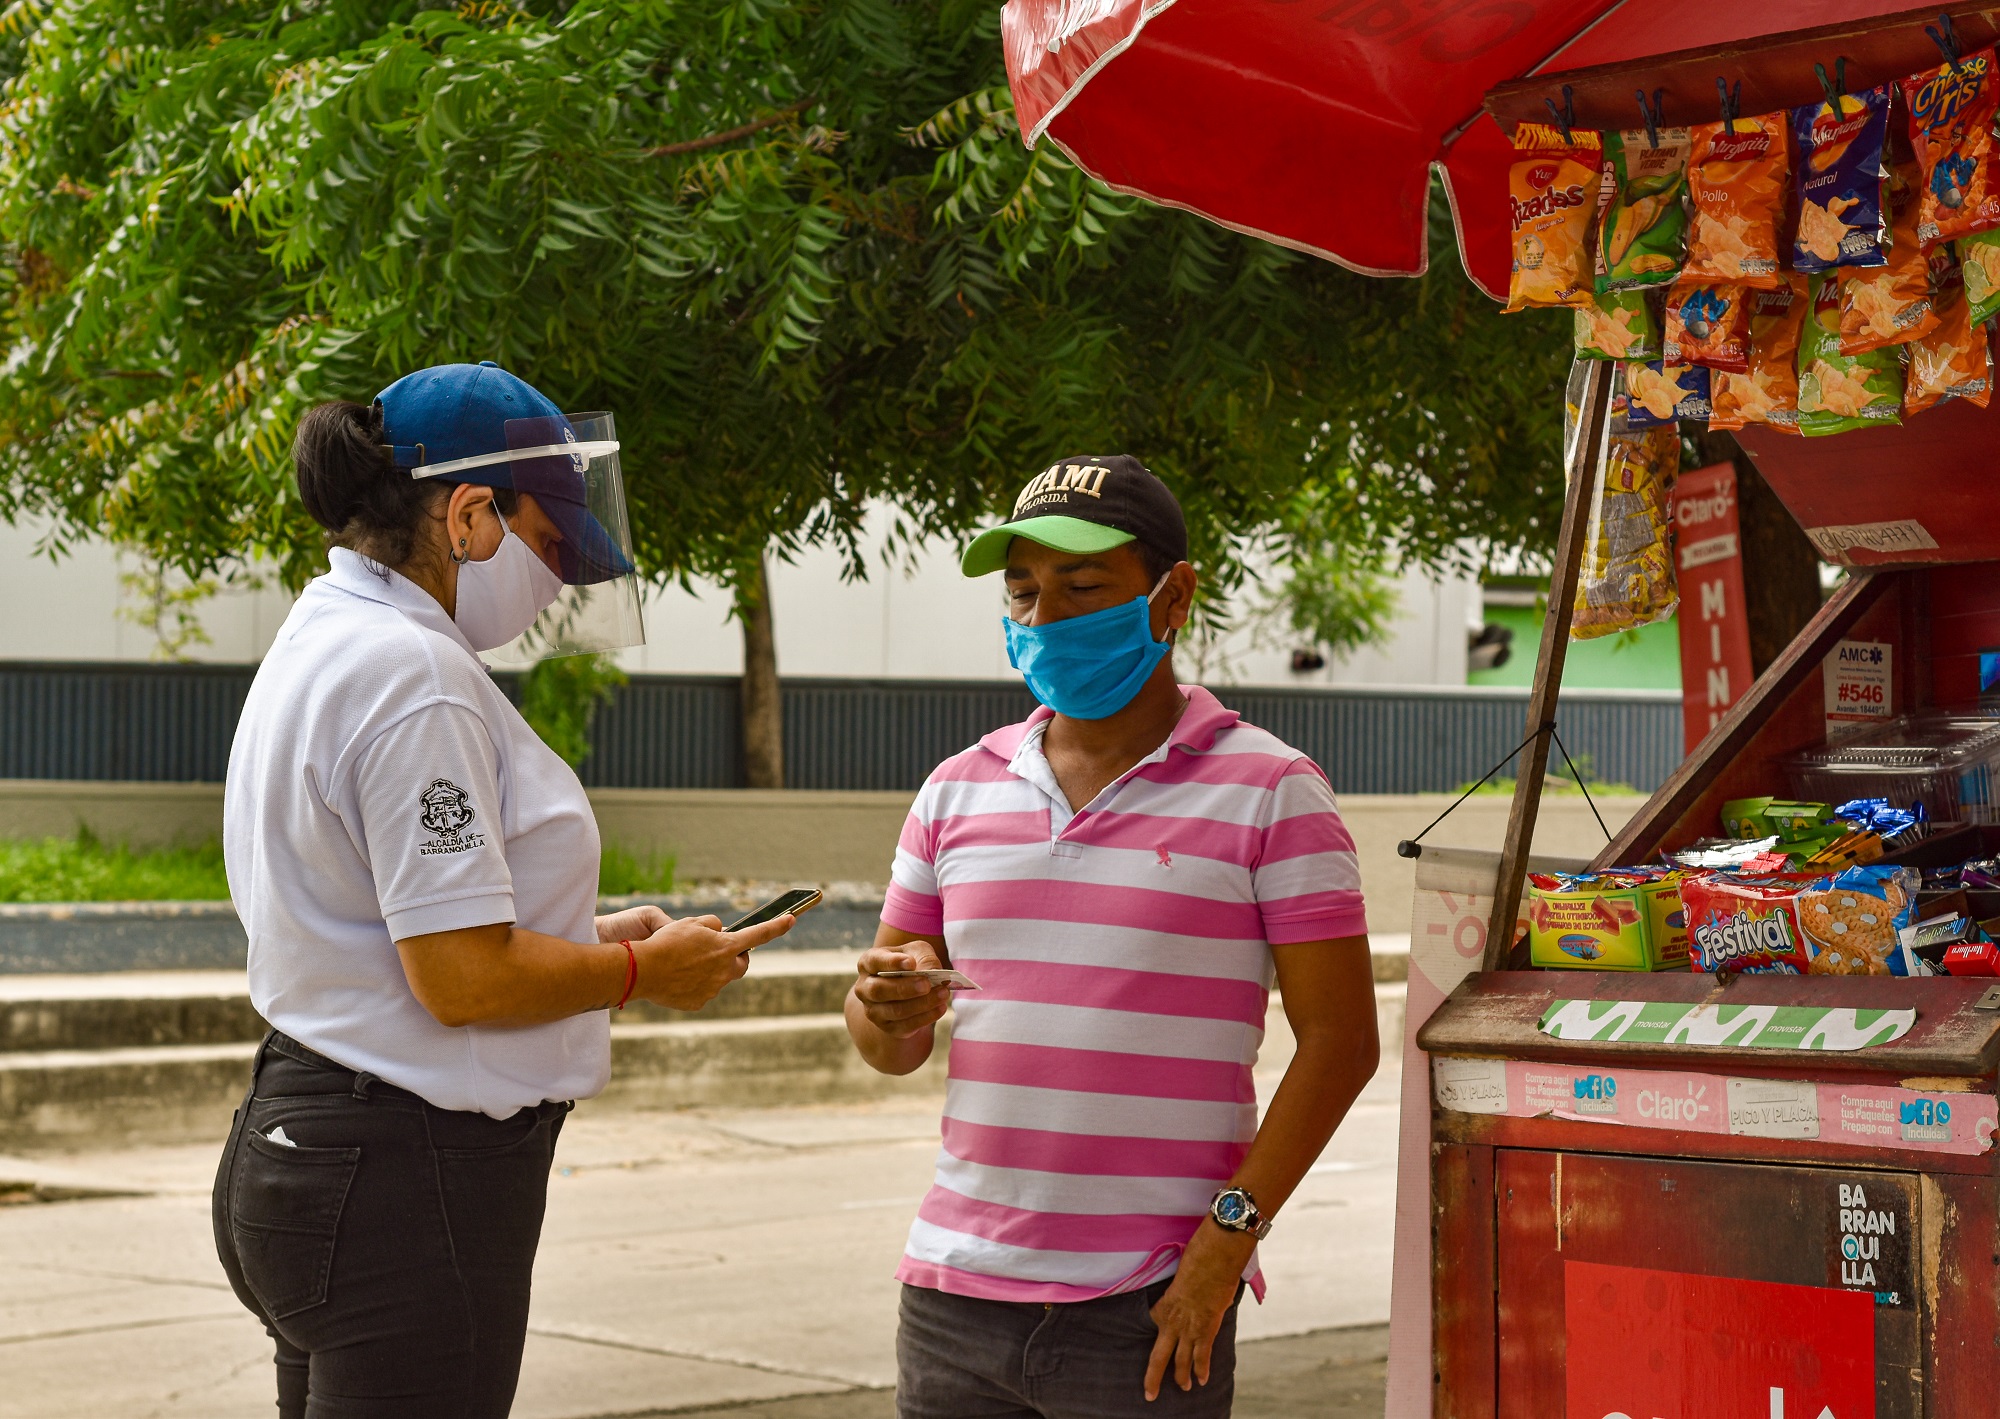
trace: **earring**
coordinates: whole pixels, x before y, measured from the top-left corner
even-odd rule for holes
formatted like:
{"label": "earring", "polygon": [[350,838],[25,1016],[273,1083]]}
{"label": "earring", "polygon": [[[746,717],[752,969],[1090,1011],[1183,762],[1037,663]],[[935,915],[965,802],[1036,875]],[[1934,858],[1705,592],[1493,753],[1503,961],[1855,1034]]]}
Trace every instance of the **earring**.
{"label": "earring", "polygon": [[449,553],[450,560],[456,565],[464,565],[469,559],[469,551],[467,545],[467,539],[461,538],[458,543],[458,551],[454,553]]}

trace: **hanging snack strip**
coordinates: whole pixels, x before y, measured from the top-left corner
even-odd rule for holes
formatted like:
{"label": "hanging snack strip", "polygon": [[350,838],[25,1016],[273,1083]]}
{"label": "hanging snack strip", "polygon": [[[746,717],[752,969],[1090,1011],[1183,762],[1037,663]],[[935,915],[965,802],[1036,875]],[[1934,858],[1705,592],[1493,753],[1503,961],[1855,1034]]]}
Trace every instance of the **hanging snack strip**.
{"label": "hanging snack strip", "polygon": [[[1618,413],[1614,383],[1614,414],[1599,461],[1570,634],[1575,639],[1587,639],[1616,633],[1667,618],[1679,607],[1668,529],[1670,524],[1669,497],[1679,470],[1680,443],[1678,431],[1671,421],[1636,429]],[[1619,366],[1619,379],[1631,367]]]}

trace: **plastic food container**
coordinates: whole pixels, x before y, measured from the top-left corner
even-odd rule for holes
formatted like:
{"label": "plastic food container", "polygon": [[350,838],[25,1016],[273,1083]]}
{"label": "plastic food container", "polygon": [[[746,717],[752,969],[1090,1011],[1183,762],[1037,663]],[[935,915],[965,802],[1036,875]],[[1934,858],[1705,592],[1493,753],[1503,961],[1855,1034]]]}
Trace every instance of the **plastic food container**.
{"label": "plastic food container", "polygon": [[2000,824],[2000,715],[1975,711],[1930,710],[1899,717],[1850,741],[1793,754],[1781,761],[1793,798],[1836,805],[1857,798],[1884,798],[1894,806],[1909,809],[1921,803],[1932,821],[1961,820],[1984,824]]}

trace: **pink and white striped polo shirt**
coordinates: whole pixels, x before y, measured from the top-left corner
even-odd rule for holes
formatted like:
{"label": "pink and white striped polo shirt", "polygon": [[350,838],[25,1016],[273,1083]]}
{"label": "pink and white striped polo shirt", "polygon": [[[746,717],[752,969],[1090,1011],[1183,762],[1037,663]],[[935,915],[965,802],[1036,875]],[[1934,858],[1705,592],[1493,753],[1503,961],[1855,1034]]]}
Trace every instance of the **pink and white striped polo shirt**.
{"label": "pink and white striped polo shirt", "polygon": [[[1201,687],[1183,687],[1191,703],[1167,743],[1073,815],[1041,750],[1046,708],[943,763],[919,792],[900,841],[882,920],[910,934],[943,934],[952,962],[983,988],[956,996],[938,1173],[913,1225],[898,1278],[911,1284],[989,1299],[1069,1302],[1140,1288],[1172,1272],[1216,1190],[1242,1161],[1258,1125],[1253,1075],[1273,974],[1270,945],[1334,939],[1366,932],[1356,856],[1324,775],[1302,752],[1245,723]],[[1253,1258],[1248,1274],[1261,1299],[1263,1281]]]}

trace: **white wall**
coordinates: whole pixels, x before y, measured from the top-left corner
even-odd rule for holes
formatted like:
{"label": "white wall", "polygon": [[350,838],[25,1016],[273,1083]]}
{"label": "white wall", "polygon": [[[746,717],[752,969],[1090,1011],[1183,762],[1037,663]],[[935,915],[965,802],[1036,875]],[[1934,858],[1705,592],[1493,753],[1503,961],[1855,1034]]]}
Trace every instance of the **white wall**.
{"label": "white wall", "polygon": [[[878,521],[866,581],[843,582],[841,557],[829,549],[807,550],[795,564],[772,562],[773,613],[781,674],[812,677],[996,679],[1011,677],[999,623],[1005,609],[998,576],[971,581],[958,574],[955,548],[936,543],[922,547],[912,566],[882,564]],[[0,660],[147,660],[156,657],[153,633],[120,615],[138,604],[119,579],[137,563],[103,544],[83,545],[56,562],[35,554],[40,529],[0,525],[0,649]],[[1289,671],[1290,644],[1241,628],[1206,649],[1203,672],[1211,682],[1246,684],[1463,685],[1468,621],[1477,624],[1480,588],[1470,577],[1435,583],[1413,573],[1402,580],[1394,639],[1304,675]],[[705,585],[693,594],[674,587],[649,593],[645,608],[648,644],[619,656],[630,672],[670,674],[738,674],[742,642],[723,589]],[[200,607],[200,619],[213,644],[188,646],[187,659],[215,662],[255,662],[268,647],[290,604],[281,591],[226,589]],[[1184,674],[1194,673],[1198,647],[1188,646],[1179,659]]]}

